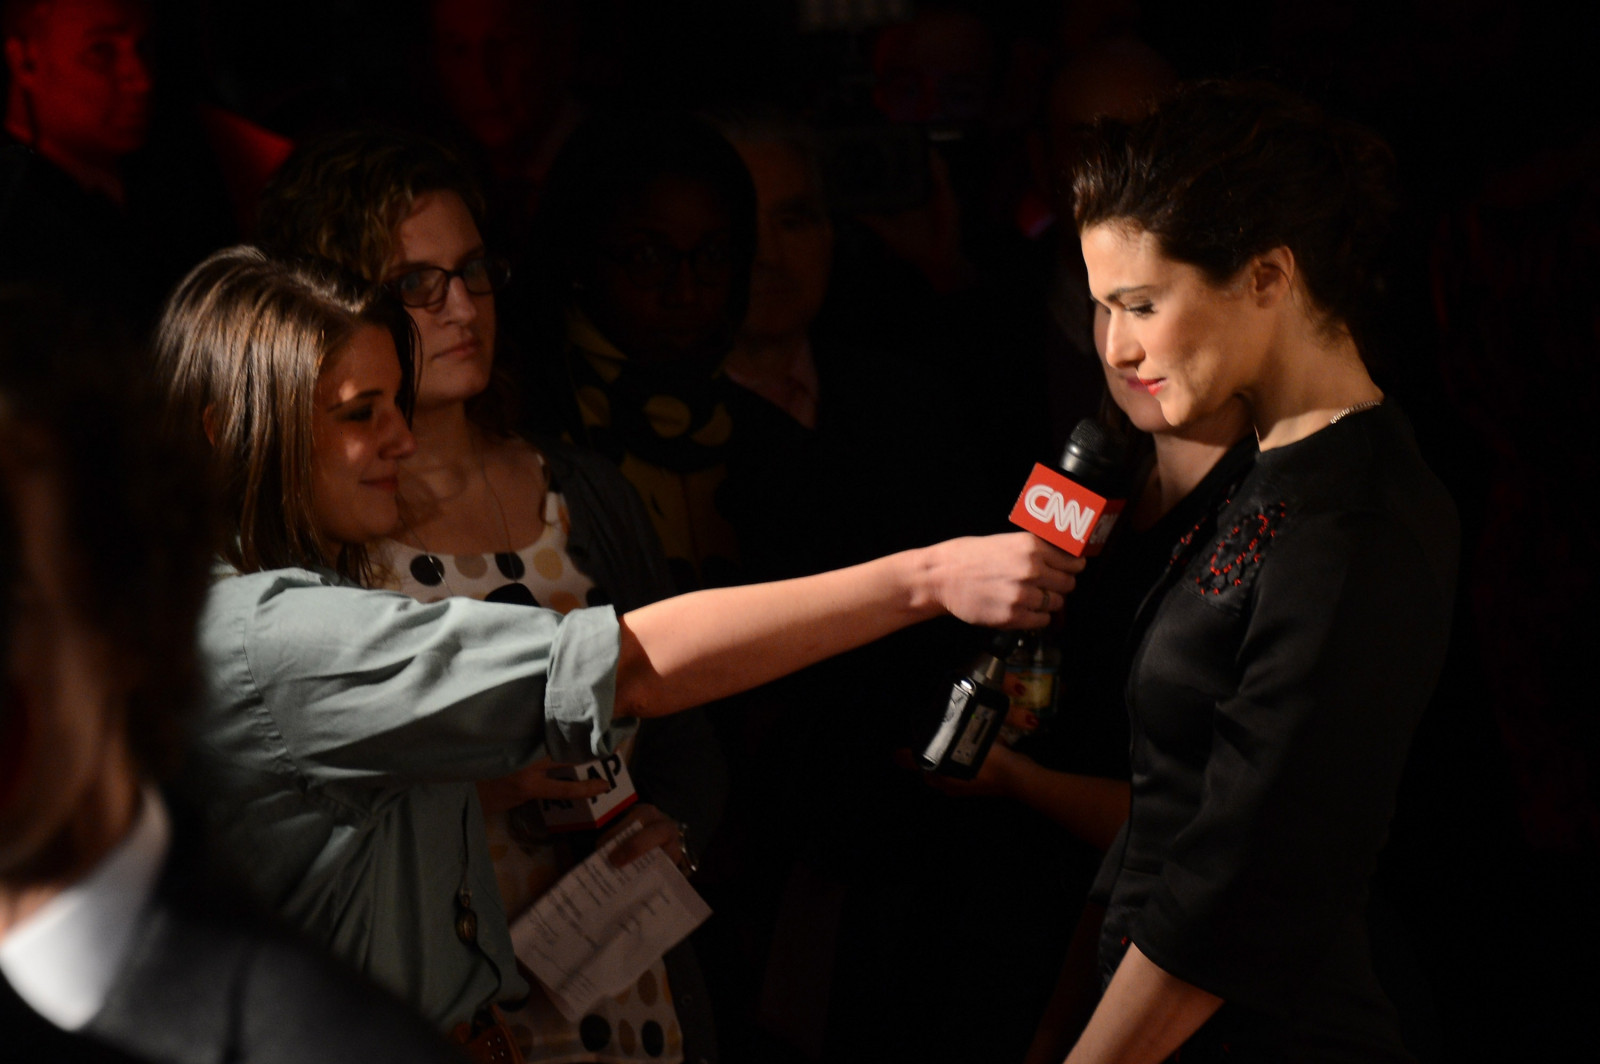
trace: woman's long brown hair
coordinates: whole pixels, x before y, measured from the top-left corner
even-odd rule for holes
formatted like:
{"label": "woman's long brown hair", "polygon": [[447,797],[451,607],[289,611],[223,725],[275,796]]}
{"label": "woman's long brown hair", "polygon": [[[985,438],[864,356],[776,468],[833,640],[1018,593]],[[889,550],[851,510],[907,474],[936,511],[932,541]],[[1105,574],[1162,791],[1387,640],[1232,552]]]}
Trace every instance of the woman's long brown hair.
{"label": "woman's long brown hair", "polygon": [[328,357],[365,324],[384,327],[394,339],[402,370],[401,405],[408,415],[414,384],[413,327],[403,308],[381,289],[340,275],[332,265],[278,262],[252,247],[240,246],[217,252],[190,272],[168,299],[156,334],[156,355],[175,430],[204,433],[229,529],[218,549],[224,559],[244,573],[288,567],[325,567],[366,586],[373,581],[372,563],[364,545],[330,543],[319,531],[312,500],[312,419],[317,378]]}

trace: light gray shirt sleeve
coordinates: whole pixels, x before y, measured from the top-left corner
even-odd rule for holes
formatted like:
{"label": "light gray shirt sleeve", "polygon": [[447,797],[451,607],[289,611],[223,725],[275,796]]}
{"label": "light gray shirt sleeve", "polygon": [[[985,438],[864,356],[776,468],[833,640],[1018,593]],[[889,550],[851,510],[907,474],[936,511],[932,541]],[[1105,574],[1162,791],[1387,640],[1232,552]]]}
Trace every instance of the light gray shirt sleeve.
{"label": "light gray shirt sleeve", "polygon": [[610,607],[577,610],[564,617],[552,611],[455,598],[425,605],[403,595],[298,579],[287,574],[264,585],[244,579],[260,591],[245,618],[244,660],[269,721],[296,768],[317,780],[412,783],[491,778],[504,775],[542,754],[561,760],[582,760],[610,750],[619,627]]}

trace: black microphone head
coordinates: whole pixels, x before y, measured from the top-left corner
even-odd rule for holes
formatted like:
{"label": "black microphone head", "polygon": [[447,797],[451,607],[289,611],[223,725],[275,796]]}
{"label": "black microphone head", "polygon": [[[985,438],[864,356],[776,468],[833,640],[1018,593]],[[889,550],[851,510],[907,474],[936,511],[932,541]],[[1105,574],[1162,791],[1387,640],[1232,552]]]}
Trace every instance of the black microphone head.
{"label": "black microphone head", "polygon": [[1121,498],[1125,491],[1127,454],[1127,443],[1121,436],[1093,418],[1083,418],[1073,429],[1061,456],[1060,469],[1072,479],[1093,491],[1108,498]]}

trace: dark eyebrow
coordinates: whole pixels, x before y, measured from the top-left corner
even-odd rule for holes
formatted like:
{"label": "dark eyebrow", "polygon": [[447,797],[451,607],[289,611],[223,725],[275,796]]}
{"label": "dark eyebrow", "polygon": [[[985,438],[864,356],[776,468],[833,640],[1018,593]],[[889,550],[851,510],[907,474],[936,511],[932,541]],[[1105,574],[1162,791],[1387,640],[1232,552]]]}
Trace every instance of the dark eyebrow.
{"label": "dark eyebrow", "polygon": [[[391,272],[396,276],[416,270],[427,268],[445,268],[434,262],[407,260],[396,265]],[[480,244],[460,255],[454,267],[458,269],[461,264],[484,256],[487,251],[486,245]]]}

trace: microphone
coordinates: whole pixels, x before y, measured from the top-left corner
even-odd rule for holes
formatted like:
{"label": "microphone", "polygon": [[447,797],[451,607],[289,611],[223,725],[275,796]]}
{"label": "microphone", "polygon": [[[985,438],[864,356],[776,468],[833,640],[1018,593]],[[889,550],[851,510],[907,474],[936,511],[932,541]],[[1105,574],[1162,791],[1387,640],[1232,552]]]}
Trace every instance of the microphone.
{"label": "microphone", "polygon": [[[1075,426],[1064,449],[1059,469],[1036,463],[1010,515],[1011,522],[1075,556],[1094,556],[1101,551],[1125,505],[1127,492],[1126,444],[1096,420],[1085,418]],[[1003,686],[1007,660],[1025,638],[1015,633],[994,633],[988,646],[952,684],[938,728],[918,758],[923,769],[960,779],[972,779],[1010,716],[1010,699]],[[1027,707],[1035,711],[1031,727],[1018,727],[1021,732],[1037,728],[1037,707]]]}

